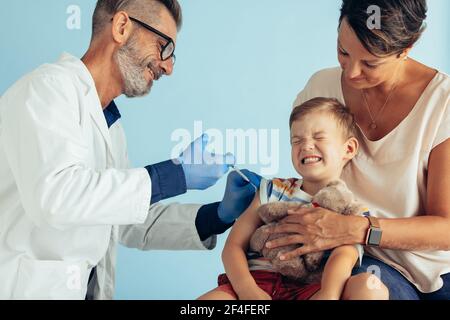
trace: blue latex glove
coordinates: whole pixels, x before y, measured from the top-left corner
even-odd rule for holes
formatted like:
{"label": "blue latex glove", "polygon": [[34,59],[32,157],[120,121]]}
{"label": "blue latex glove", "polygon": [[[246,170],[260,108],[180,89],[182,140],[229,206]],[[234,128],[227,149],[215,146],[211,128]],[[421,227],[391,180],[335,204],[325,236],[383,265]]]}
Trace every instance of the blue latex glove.
{"label": "blue latex glove", "polygon": [[181,163],[186,179],[186,186],[188,190],[204,190],[215,184],[224,174],[228,172],[230,165],[235,163],[235,158],[230,152],[225,155],[216,155],[205,150],[209,139],[207,135],[203,134],[188,146],[187,148],[180,156],[177,160]]}
{"label": "blue latex glove", "polygon": [[[227,183],[224,196],[218,208],[218,217],[225,223],[231,223],[243,213],[247,209],[254,197],[256,190],[252,184],[246,181],[236,172],[232,171],[228,176]],[[262,177],[248,170],[243,169],[242,172],[254,185],[259,187]]]}

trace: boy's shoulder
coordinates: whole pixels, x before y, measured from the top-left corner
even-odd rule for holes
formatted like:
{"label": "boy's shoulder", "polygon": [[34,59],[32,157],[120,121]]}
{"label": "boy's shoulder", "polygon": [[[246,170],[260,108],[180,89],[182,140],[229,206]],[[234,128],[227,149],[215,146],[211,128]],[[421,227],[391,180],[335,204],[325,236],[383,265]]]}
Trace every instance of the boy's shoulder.
{"label": "boy's shoulder", "polygon": [[272,183],[273,187],[278,188],[276,189],[291,190],[297,188],[301,188],[303,180],[299,178],[273,178],[273,179],[269,181]]}
{"label": "boy's shoulder", "polygon": [[267,202],[284,201],[290,202],[293,201],[298,201],[306,203],[311,201],[311,196],[304,192],[301,188],[303,183],[303,179],[297,178],[275,178],[266,181],[267,187],[265,193],[267,196]]}

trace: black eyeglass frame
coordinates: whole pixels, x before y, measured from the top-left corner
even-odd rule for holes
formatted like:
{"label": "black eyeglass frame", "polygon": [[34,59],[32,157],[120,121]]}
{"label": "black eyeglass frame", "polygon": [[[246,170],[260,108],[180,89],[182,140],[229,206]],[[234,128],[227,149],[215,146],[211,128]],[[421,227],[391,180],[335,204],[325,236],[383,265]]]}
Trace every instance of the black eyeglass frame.
{"label": "black eyeglass frame", "polygon": [[[171,58],[173,59],[173,64],[175,64],[176,58],[175,53],[174,55],[175,49],[175,44],[172,38],[166,35],[158,30],[143,22],[137,19],[130,16],[129,19],[137,23],[146,29],[154,33],[167,41],[166,45],[163,46],[160,53],[160,57],[162,61],[165,61]],[[173,49],[172,54],[165,58],[164,59],[163,54],[166,49],[171,43],[173,45]]]}

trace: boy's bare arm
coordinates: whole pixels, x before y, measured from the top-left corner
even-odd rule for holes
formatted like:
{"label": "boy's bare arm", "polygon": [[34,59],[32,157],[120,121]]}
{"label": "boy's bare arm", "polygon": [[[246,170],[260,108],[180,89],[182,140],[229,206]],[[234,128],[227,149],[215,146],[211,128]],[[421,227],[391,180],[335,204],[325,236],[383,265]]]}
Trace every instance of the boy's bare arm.
{"label": "boy's bare arm", "polygon": [[222,254],[222,258],[226,273],[235,291],[239,295],[246,290],[252,289],[257,287],[257,285],[250,273],[247,261],[246,252],[248,249],[250,239],[255,230],[262,225],[262,221],[257,214],[257,210],[260,205],[259,193],[257,192],[252,202],[246,211],[241,215],[232,228],[224,247]]}
{"label": "boy's bare arm", "polygon": [[357,261],[359,256],[358,251],[353,245],[346,245],[335,248],[332,252],[326,263],[322,276],[321,287],[320,291],[311,298],[314,299],[333,299],[338,300],[341,296],[347,281],[351,277],[351,272]]}

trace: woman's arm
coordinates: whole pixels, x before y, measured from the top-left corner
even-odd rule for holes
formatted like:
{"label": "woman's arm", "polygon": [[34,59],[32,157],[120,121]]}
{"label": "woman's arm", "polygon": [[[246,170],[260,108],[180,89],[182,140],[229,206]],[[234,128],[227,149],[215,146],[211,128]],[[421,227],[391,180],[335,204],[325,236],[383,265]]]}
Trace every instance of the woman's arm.
{"label": "woman's arm", "polygon": [[426,210],[423,216],[400,219],[380,219],[380,224],[383,231],[381,246],[388,249],[419,250],[450,250],[450,140],[447,140],[433,149],[429,157],[427,183],[427,189]]}
{"label": "woman's arm", "polygon": [[315,300],[339,300],[341,296],[347,281],[351,275],[352,269],[355,265],[358,259],[358,250],[352,245],[345,245],[336,248],[332,252],[326,263],[322,276],[321,285],[321,289],[310,299]]}
{"label": "woman's arm", "polygon": [[241,215],[232,228],[224,247],[222,254],[222,258],[226,273],[232,285],[234,290],[240,299],[246,299],[250,297],[249,293],[255,293],[254,299],[261,298],[266,298],[270,299],[270,297],[258,287],[249,270],[246,255],[248,248],[250,239],[254,232],[262,223],[256,211],[260,204],[259,193],[257,192],[252,202],[245,212]]}
{"label": "woman's arm", "polygon": [[[435,250],[450,250],[450,139],[434,148],[430,155],[428,167],[427,188],[427,199],[425,211],[422,215],[410,218],[390,219],[379,219],[383,232],[380,247],[388,249],[416,251]],[[288,259],[311,252],[320,251],[347,244],[365,244],[366,233],[369,226],[367,218],[355,216],[344,216],[322,208],[314,208],[310,209],[301,209],[291,213],[288,217],[284,219],[285,224],[272,228],[270,232],[279,233],[289,232],[295,235],[270,241],[271,247],[283,246],[296,243],[304,243],[303,247],[285,254],[284,258]]]}

